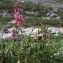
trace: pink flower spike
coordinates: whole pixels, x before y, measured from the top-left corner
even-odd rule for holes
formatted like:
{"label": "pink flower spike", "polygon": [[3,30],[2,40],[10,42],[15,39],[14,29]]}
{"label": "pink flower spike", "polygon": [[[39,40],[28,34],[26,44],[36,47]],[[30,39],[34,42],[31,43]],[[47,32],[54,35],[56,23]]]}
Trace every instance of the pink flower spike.
{"label": "pink flower spike", "polygon": [[25,23],[25,21],[22,17],[21,19],[22,23]]}
{"label": "pink flower spike", "polygon": [[23,12],[22,8],[21,10],[20,8],[20,12]]}
{"label": "pink flower spike", "polygon": [[16,24],[17,28],[21,27],[20,26],[19,24],[20,23]]}

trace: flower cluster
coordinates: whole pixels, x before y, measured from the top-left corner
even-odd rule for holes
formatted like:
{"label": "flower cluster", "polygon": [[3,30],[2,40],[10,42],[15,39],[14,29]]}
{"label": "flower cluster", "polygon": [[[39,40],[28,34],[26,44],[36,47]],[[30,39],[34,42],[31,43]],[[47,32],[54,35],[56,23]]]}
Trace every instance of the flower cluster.
{"label": "flower cluster", "polygon": [[15,39],[16,34],[16,30],[14,29],[13,28],[12,33],[13,31],[11,39]]}
{"label": "flower cluster", "polygon": [[[25,20],[22,18],[22,16],[19,14],[22,13],[23,11],[22,9],[20,9],[19,5],[17,3],[16,1],[14,6],[13,11],[14,12],[14,20],[15,20],[15,24],[17,28],[20,28],[20,24],[19,21],[21,21],[22,23],[25,23]],[[14,35],[15,34],[13,30],[12,38],[15,38],[15,35]],[[14,37],[13,36],[14,36]]]}
{"label": "flower cluster", "polygon": [[25,23],[25,21],[20,14],[21,13],[23,12],[22,8],[21,10],[18,4],[16,3],[18,2],[16,2],[13,9],[14,15],[15,23],[17,27],[20,27],[19,21],[22,21],[20,22]]}

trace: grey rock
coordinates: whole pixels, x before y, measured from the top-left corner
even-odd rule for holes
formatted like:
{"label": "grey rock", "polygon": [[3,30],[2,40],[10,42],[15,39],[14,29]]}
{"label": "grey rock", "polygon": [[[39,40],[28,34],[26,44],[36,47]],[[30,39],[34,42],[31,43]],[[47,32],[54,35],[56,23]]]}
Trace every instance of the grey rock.
{"label": "grey rock", "polygon": [[10,33],[10,31],[8,29],[4,28],[2,28],[1,32],[4,33]]}

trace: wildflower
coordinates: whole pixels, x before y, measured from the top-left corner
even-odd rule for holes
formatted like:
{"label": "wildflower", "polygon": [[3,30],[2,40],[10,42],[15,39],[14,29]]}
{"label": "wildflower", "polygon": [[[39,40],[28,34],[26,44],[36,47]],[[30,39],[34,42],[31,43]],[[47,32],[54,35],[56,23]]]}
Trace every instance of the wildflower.
{"label": "wildflower", "polygon": [[24,23],[25,23],[25,21],[21,16],[20,18],[21,22]]}
{"label": "wildflower", "polygon": [[21,22],[24,23],[25,23],[25,21],[20,14],[21,11],[22,13],[22,9],[20,9],[19,4],[18,6],[17,1],[14,6],[13,11],[14,11],[15,23],[18,28],[20,27],[19,20],[23,21]]}
{"label": "wildflower", "polygon": [[15,23],[17,27],[21,26],[19,24],[19,16],[20,18],[19,13],[15,13]]}
{"label": "wildflower", "polygon": [[11,39],[15,39],[16,33],[15,28],[14,30],[13,28],[12,33]]}
{"label": "wildflower", "polygon": [[[17,29],[18,28],[19,30],[20,26],[19,21],[20,20],[23,22],[21,23],[25,23],[25,21],[20,14],[22,12],[22,8],[21,10],[19,6],[16,1],[13,9],[15,22],[16,28]],[[11,32],[13,32],[12,35],[12,37],[10,38],[15,39],[16,33],[15,29]]]}
{"label": "wildflower", "polygon": [[15,13],[18,11],[19,12],[23,12],[22,8],[21,10],[20,7],[17,3],[16,1],[13,9],[14,14]]}

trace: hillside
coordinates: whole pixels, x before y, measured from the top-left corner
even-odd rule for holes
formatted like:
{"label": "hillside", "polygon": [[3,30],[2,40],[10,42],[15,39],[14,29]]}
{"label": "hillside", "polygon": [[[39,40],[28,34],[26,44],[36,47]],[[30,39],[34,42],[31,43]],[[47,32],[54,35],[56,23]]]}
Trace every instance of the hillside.
{"label": "hillside", "polygon": [[[34,21],[38,21],[39,20],[39,21],[42,21],[42,19],[63,19],[63,3],[62,3],[63,1],[62,0],[54,0],[52,1],[52,0],[24,0],[22,1],[22,0],[18,0],[18,3],[20,7],[23,9],[23,13],[21,14],[25,19],[27,23],[30,22],[31,19],[34,22]],[[2,21],[4,24],[6,20],[6,22],[9,21],[13,19],[13,12],[12,10],[14,5],[14,0],[0,0],[0,21]],[[47,23],[47,22],[44,21],[47,21],[47,20],[43,21],[44,22]],[[50,20],[49,20],[50,24],[51,24]],[[30,1],[32,1],[31,3]],[[40,19],[39,19],[40,18]],[[56,21],[57,21],[57,20]],[[38,23],[38,22],[37,22]],[[57,23],[57,22],[56,23]]]}
{"label": "hillside", "polygon": [[[24,1],[30,1],[36,3],[40,3],[41,5],[54,7],[59,7],[63,8],[63,0],[23,0]],[[23,1],[21,0],[16,0],[20,2]]]}

